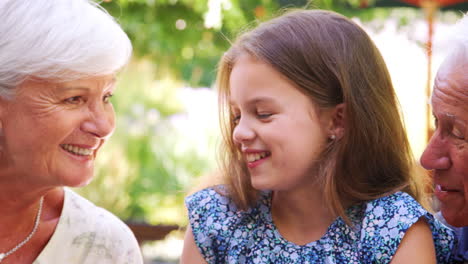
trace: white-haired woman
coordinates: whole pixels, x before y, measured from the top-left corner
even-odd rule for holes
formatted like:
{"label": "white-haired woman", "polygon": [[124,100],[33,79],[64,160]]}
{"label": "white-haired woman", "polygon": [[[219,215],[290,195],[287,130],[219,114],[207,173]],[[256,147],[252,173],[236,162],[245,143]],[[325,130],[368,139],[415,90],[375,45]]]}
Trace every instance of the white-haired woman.
{"label": "white-haired woman", "polygon": [[38,264],[61,263],[143,263],[137,241],[128,227],[116,217],[86,200],[67,188],[86,185],[92,179],[94,160],[101,146],[114,131],[114,111],[110,100],[115,88],[115,73],[127,63],[131,53],[131,43],[119,25],[94,2],[86,0],[0,0],[0,205],[0,263],[33,263]]}

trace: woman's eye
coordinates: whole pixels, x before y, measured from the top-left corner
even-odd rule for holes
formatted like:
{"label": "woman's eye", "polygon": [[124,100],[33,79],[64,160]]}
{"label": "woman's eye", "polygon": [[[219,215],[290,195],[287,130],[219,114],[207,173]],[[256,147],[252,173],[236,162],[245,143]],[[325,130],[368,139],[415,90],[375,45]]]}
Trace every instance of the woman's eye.
{"label": "woman's eye", "polygon": [[69,104],[78,104],[83,101],[83,98],[80,96],[72,96],[74,97],[70,97],[64,100],[64,102],[68,103]]}
{"label": "woman's eye", "polygon": [[112,96],[113,98],[113,94],[108,94],[103,97],[103,102],[105,103],[109,103],[111,98]]}

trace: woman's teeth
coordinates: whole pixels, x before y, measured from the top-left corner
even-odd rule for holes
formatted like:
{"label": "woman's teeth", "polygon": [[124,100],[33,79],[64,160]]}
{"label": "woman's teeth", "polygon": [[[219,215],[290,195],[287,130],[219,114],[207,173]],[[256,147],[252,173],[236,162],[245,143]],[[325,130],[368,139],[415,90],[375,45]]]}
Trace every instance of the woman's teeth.
{"label": "woman's teeth", "polygon": [[93,150],[84,148],[80,148],[72,145],[66,144],[61,145],[61,147],[65,150],[73,154],[78,155],[84,156],[91,155],[93,152]]}
{"label": "woman's teeth", "polygon": [[269,152],[262,152],[258,153],[248,153],[246,154],[246,158],[248,162],[254,162],[261,159],[266,157],[269,156]]}

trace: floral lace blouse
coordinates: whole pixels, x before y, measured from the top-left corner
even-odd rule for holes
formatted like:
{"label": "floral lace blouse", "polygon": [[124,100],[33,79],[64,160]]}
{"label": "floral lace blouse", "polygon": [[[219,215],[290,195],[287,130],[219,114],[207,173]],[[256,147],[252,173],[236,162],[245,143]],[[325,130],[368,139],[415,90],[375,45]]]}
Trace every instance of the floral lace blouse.
{"label": "floral lace blouse", "polygon": [[284,239],[273,224],[271,213],[271,192],[263,192],[256,206],[246,211],[238,210],[232,200],[218,193],[212,187],[198,192],[186,198],[186,203],[189,213],[189,220],[196,243],[204,259],[210,264],[231,263],[241,264],[246,263],[328,263],[389,263],[406,231],[413,224],[421,217],[425,218],[429,224],[433,235],[438,263],[451,263],[451,249],[455,243],[453,231],[438,221],[408,194],[400,192],[349,208],[346,213],[353,223],[353,227],[346,225],[340,216],[331,224],[323,237],[305,245],[297,245]]}
{"label": "floral lace blouse", "polygon": [[65,195],[63,209],[56,230],[47,244],[33,264],[143,264],[143,261],[140,249],[136,239],[131,230],[118,218],[104,209],[96,206],[68,188],[64,188]]}

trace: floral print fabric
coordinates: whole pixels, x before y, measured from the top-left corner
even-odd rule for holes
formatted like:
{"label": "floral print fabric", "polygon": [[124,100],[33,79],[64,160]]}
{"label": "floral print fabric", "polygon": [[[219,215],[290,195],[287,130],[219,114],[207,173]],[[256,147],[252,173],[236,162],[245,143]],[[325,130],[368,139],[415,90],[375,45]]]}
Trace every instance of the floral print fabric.
{"label": "floral print fabric", "polygon": [[198,192],[186,198],[186,203],[189,213],[189,219],[196,244],[206,261],[211,264],[229,263],[235,264],[288,263],[389,263],[404,235],[407,229],[421,217],[425,218],[429,224],[433,234],[437,256],[438,263],[451,263],[451,249],[454,243],[454,232],[439,222],[408,194],[400,192],[349,208],[346,212],[352,223],[352,227],[347,225],[340,216],[329,226],[327,231],[322,238],[304,245],[297,245],[284,239],[273,224],[270,210],[271,192],[263,192],[256,206],[246,211],[238,210],[232,200],[216,191],[212,187]]}

